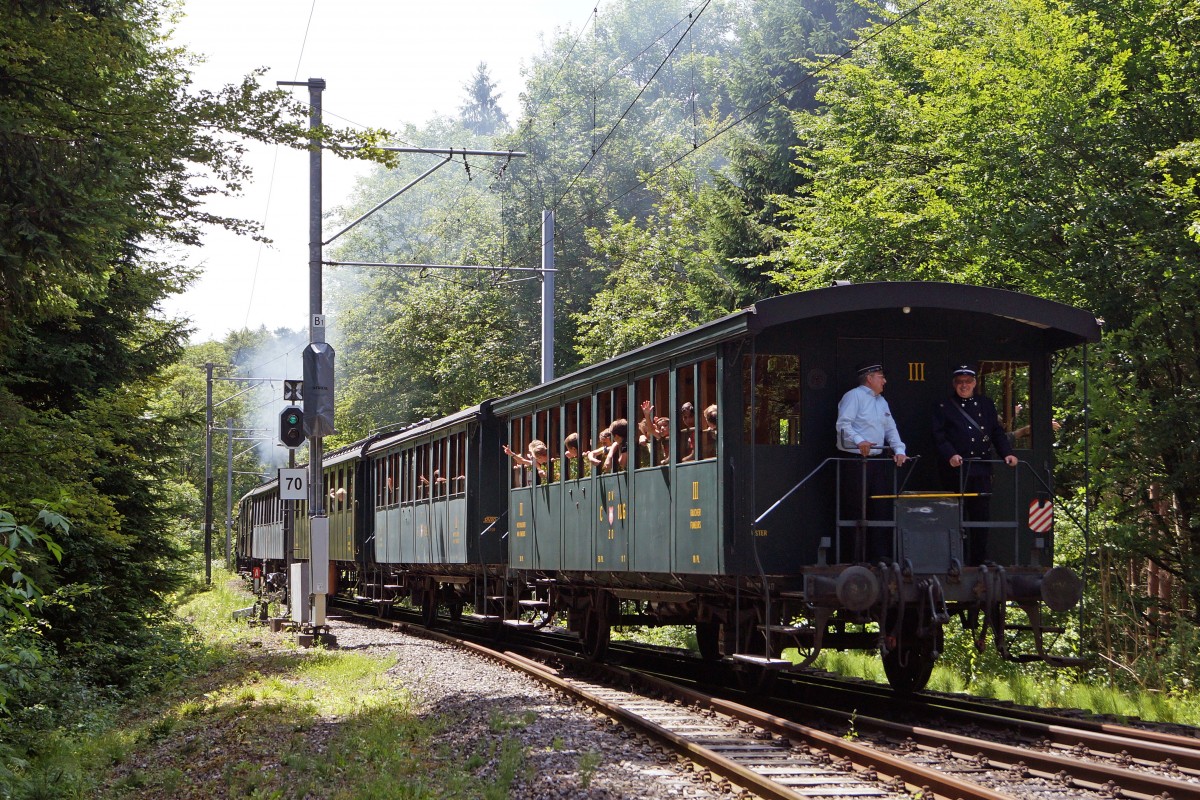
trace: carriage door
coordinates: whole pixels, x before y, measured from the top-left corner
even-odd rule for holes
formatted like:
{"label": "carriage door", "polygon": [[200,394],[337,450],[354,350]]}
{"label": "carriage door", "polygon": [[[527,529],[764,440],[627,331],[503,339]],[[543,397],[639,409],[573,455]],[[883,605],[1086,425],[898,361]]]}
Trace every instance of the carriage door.
{"label": "carriage door", "polygon": [[838,344],[838,375],[846,390],[858,384],[856,365],[865,361],[881,361],[887,378],[884,394],[909,456],[921,456],[915,466],[898,471],[898,480],[905,481],[904,490],[929,490],[938,487],[937,466],[938,455],[932,439],[931,420],[933,403],[950,391],[950,366],[947,360],[947,343],[943,340],[921,339],[862,339],[840,338]]}

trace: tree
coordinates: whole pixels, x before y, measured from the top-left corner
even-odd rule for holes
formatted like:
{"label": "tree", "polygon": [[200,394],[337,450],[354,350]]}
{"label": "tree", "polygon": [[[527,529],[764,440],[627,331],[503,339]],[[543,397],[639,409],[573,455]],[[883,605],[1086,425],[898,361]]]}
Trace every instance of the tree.
{"label": "tree", "polygon": [[[354,267],[334,270],[327,286],[331,341],[338,341],[339,441],[352,439],[378,427],[450,413],[480,400],[530,385],[537,359],[536,305],[532,314],[527,296],[537,293],[526,284],[511,284],[512,275],[504,273],[503,197],[495,188],[505,165],[501,160],[458,157],[347,233],[335,252],[338,259],[387,263],[497,266],[496,272],[457,270]],[[394,169],[378,169],[361,180],[352,199],[335,214],[351,221],[437,163],[434,156],[410,155]],[[410,126],[404,133],[404,140],[433,148],[489,149],[490,142],[448,119],[436,119],[420,129]]]}
{"label": "tree", "polygon": [[[63,550],[61,562],[38,562],[29,574],[46,592],[70,597],[70,605],[54,604],[40,611],[49,641],[65,662],[104,686],[125,687],[144,672],[138,667],[165,612],[165,596],[180,584],[185,561],[173,530],[181,513],[174,481],[184,427],[195,419],[193,410],[155,408],[163,370],[181,356],[187,326],[156,311],[161,299],[182,289],[191,276],[161,253],[196,244],[205,225],[220,225],[241,233],[254,233],[253,223],[212,215],[203,204],[208,195],[236,192],[249,173],[242,159],[244,137],[302,147],[308,144],[307,110],[281,92],[260,89],[255,75],[214,92],[190,85],[191,54],[167,45],[164,30],[173,6],[160,0],[111,0],[101,3],[60,0],[18,0],[6,4],[0,35],[0,450],[6,467],[0,477],[0,503],[22,519],[38,513],[42,497],[73,522],[56,537]],[[324,140],[348,147],[375,143],[377,131],[362,137],[325,129]]]}
{"label": "tree", "polygon": [[828,109],[796,117],[804,141],[797,167],[811,183],[784,203],[787,216],[780,247],[770,258],[783,285],[798,289],[837,279],[927,278],[1018,288],[1092,309],[1105,318],[1108,332],[1091,365],[1095,383],[1092,463],[1104,464],[1104,480],[1091,487],[1106,521],[1099,545],[1152,561],[1181,581],[1181,602],[1200,620],[1200,452],[1200,367],[1195,360],[1200,331],[1192,300],[1200,289],[1196,180],[1198,173],[1195,116],[1181,111],[1200,98],[1200,61],[1191,45],[1197,34],[1197,2],[1112,3],[1071,5],[1041,0],[995,0],[982,5],[955,3],[927,6],[868,43],[834,71],[819,96]]}
{"label": "tree", "polygon": [[490,136],[508,127],[507,116],[499,105],[500,94],[495,92],[496,84],[491,80],[486,62],[480,62],[474,75],[463,87],[467,94],[466,100],[460,108],[460,119],[464,127],[479,136]]}
{"label": "tree", "polygon": [[[821,106],[816,98],[824,65],[847,51],[858,30],[871,20],[865,5],[824,0],[758,0],[749,4],[737,23],[737,52],[720,67],[729,98],[729,116],[746,121],[730,130],[724,150],[730,163],[716,174],[715,198],[709,223],[723,258],[735,263],[770,252],[775,247],[774,229],[780,198],[793,195],[807,178],[792,166],[794,150],[803,143],[792,118],[797,111],[817,112]],[[776,290],[769,278],[751,265],[733,271],[751,298],[767,296]]]}
{"label": "tree", "polygon": [[605,286],[596,293],[587,311],[577,314],[578,339],[575,346],[583,363],[594,363],[685,330],[735,310],[739,304],[739,289],[724,270],[718,251],[721,244],[708,237],[713,192],[706,191],[679,173],[662,182],[671,184],[660,190],[662,198],[644,224],[610,215],[603,229],[589,229],[588,234],[594,252],[593,270],[605,276]]}
{"label": "tree", "polygon": [[[653,209],[657,194],[644,186],[647,178],[689,153],[707,134],[724,101],[717,65],[732,47],[730,35],[738,6],[730,1],[707,4],[702,12],[678,0],[620,1],[604,6],[587,32],[559,32],[531,62],[521,117],[513,131],[501,143],[530,155],[512,165],[501,187],[506,210],[504,255],[509,263],[526,267],[539,266],[542,209],[554,210],[556,227],[556,337],[570,343],[580,334],[576,325],[603,284],[604,274],[589,267],[596,262],[587,229],[604,230],[608,220],[644,220]],[[556,348],[556,372],[562,374],[580,366],[574,347],[560,346]]]}

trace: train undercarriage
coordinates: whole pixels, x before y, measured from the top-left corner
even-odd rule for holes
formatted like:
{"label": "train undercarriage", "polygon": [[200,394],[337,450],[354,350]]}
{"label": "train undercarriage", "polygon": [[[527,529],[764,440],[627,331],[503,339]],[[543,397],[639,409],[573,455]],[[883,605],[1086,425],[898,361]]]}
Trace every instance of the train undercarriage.
{"label": "train undercarriage", "polygon": [[[432,628],[442,617],[454,622],[465,617],[493,625],[498,636],[505,628],[563,626],[578,636],[582,653],[593,661],[605,659],[614,628],[691,626],[701,658],[732,660],[761,686],[771,671],[809,667],[823,650],[879,651],[889,684],[900,693],[923,689],[943,648],[944,628],[955,616],[981,649],[990,635],[1001,657],[1016,662],[1045,661],[1064,666],[1078,661],[1051,652],[1052,637],[1064,631],[1048,622],[1045,611],[1064,612],[1079,602],[1080,581],[1069,569],[1007,568],[992,564],[954,569],[942,575],[920,574],[900,563],[838,565],[804,568],[800,576],[713,576],[682,587],[678,576],[623,574],[610,583],[598,584],[596,573],[545,574],[509,570],[501,565],[444,567],[434,570],[415,565],[367,565],[343,562],[331,566],[331,593],[373,607],[382,619],[398,604],[420,610],[423,624]],[[280,587],[270,564],[262,565],[260,587],[278,599]]]}

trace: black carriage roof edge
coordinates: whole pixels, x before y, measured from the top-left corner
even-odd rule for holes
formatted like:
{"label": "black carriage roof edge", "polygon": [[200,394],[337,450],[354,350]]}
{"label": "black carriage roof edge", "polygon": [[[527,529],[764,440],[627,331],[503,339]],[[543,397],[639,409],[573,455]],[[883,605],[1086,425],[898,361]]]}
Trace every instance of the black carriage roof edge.
{"label": "black carriage roof edge", "polygon": [[387,448],[397,443],[434,432],[454,425],[463,421],[486,416],[490,413],[491,402],[490,400],[435,419],[426,419],[397,431],[376,436],[362,442],[362,457]]}
{"label": "black carriage roof edge", "polygon": [[838,285],[773,297],[757,302],[753,307],[758,321],[750,324],[757,329],[790,321],[848,312],[891,309],[907,307],[970,312],[1005,318],[1048,331],[1050,335],[1048,343],[1053,349],[1062,349],[1100,340],[1100,324],[1094,315],[1085,310],[1036,296],[1005,289],[944,282],[898,281]]}
{"label": "black carriage roof edge", "polygon": [[625,372],[643,356],[655,352],[659,358],[677,355],[787,322],[850,312],[904,308],[964,311],[1006,318],[1047,331],[1052,349],[1062,349],[1100,340],[1100,323],[1092,313],[1068,305],[1011,290],[943,282],[899,281],[843,284],[771,297],[705,324],[662,339],[494,401],[495,411],[504,413],[546,393],[571,393],[591,384]]}

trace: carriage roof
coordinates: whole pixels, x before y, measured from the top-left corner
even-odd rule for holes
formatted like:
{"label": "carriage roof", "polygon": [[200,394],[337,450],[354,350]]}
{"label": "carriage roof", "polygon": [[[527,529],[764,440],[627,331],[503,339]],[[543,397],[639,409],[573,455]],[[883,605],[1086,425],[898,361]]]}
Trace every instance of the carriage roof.
{"label": "carriage roof", "polygon": [[500,414],[546,394],[569,394],[643,366],[759,332],[775,326],[850,313],[901,308],[965,312],[1008,320],[1040,331],[1046,350],[1057,350],[1099,340],[1100,322],[1087,311],[1046,299],[1007,290],[961,284],[911,281],[846,284],[772,297],[708,323],[655,342],[494,402]]}

